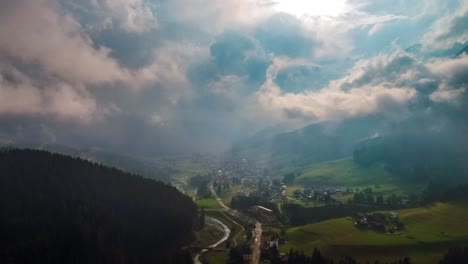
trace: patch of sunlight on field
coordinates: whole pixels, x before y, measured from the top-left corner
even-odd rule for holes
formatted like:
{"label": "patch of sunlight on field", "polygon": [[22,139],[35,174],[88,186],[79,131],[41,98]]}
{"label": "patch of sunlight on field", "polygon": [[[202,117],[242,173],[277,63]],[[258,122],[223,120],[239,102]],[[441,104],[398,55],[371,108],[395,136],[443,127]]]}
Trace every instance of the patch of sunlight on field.
{"label": "patch of sunlight on field", "polygon": [[219,209],[220,207],[217,201],[213,198],[204,198],[206,199],[201,199],[197,201],[197,204],[199,208],[212,209]]}

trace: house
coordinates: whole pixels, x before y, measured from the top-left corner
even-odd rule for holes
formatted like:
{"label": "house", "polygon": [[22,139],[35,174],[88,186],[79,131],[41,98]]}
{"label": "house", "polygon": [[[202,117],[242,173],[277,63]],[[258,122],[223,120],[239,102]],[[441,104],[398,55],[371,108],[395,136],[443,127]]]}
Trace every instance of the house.
{"label": "house", "polygon": [[355,218],[356,220],[355,225],[359,226],[360,227],[367,227],[368,225],[368,221],[366,215],[363,213],[356,213]]}
{"label": "house", "polygon": [[279,239],[275,237],[276,238],[273,238],[271,239],[269,244],[269,248],[273,247],[275,244],[278,249],[279,245]]}
{"label": "house", "polygon": [[399,218],[399,217],[398,213],[394,212],[390,212],[389,215],[390,219],[395,220]]}

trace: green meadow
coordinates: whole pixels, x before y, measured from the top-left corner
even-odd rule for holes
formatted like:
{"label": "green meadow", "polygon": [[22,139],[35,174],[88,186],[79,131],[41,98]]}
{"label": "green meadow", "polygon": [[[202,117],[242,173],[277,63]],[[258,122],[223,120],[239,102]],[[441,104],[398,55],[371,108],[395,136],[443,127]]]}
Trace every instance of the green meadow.
{"label": "green meadow", "polygon": [[[296,189],[302,190],[307,187],[316,186],[350,188],[354,190],[357,188],[361,190],[368,187],[372,188],[375,193],[381,194],[386,197],[392,194],[399,195],[406,195],[414,193],[420,193],[426,185],[426,183],[412,183],[393,175],[385,169],[385,164],[378,164],[367,167],[362,167],[354,163],[352,158],[324,162],[294,169],[290,169],[290,172],[296,173],[296,177],[292,185],[288,186],[287,193],[290,197]],[[344,194],[336,198],[344,202],[353,196],[352,194]],[[296,202],[304,206],[312,206],[315,204],[311,202],[307,204]]]}
{"label": "green meadow", "polygon": [[208,251],[208,252],[202,255],[202,259],[205,260],[206,263],[228,263],[229,258],[227,250],[211,250],[213,251]]}
{"label": "green meadow", "polygon": [[203,199],[197,200],[196,202],[199,208],[210,209],[219,209],[221,208],[216,199],[212,198],[205,198]]}
{"label": "green meadow", "polygon": [[340,218],[294,228],[287,229],[287,243],[280,248],[282,252],[288,253],[291,248],[311,253],[315,246],[322,250],[324,254],[332,254],[336,256],[352,255],[363,261],[374,261],[375,259],[390,260],[400,257],[407,256],[411,257],[414,263],[436,263],[447,249],[451,246],[456,245],[468,244],[468,230],[465,226],[468,222],[468,206],[460,204],[438,203],[432,206],[398,211],[400,218],[406,226],[406,230],[396,234],[377,233],[371,230],[364,230],[356,228],[350,218]]}

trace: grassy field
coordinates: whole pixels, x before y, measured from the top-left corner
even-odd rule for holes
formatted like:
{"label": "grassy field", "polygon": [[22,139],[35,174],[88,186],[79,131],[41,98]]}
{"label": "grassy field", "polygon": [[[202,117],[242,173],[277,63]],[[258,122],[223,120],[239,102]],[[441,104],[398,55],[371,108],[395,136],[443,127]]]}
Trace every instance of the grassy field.
{"label": "grassy field", "polygon": [[[345,159],[314,164],[310,166],[299,168],[293,170],[297,175],[293,184],[287,187],[287,195],[292,197],[294,190],[302,190],[306,187],[316,186],[329,187],[335,187],[350,188],[354,190],[357,188],[361,190],[369,187],[373,189],[374,193],[381,194],[386,198],[392,194],[399,195],[407,195],[413,193],[420,193],[426,185],[426,183],[420,183],[416,184],[398,179],[384,168],[384,164],[379,164],[365,168],[358,165],[350,158]],[[347,199],[352,198],[353,194],[343,194],[336,197],[339,201],[346,202]],[[313,206],[316,205],[312,202],[305,204],[301,201],[294,202],[304,206]]]}
{"label": "grassy field", "polygon": [[414,263],[435,263],[450,246],[468,244],[468,229],[466,225],[468,221],[468,206],[443,203],[439,203],[429,207],[403,210],[399,211],[400,217],[407,227],[400,235],[391,235],[379,233],[369,230],[361,230],[354,227],[350,219],[343,218],[326,221],[319,223],[288,229],[287,234],[288,243],[280,247],[281,251],[287,253],[290,248],[312,252],[314,247],[320,248],[325,255],[330,254],[337,256],[352,255],[364,261],[373,261],[377,258],[391,260],[401,256],[410,256]]}
{"label": "grassy field", "polygon": [[218,263],[227,263],[228,261],[228,251],[226,250],[212,250],[214,251],[210,251],[202,255],[202,259],[206,262],[202,262],[205,263],[215,264]]}
{"label": "grassy field", "polygon": [[219,209],[221,208],[217,201],[213,198],[204,198],[206,199],[201,199],[196,201],[197,204],[199,208],[212,209]]}

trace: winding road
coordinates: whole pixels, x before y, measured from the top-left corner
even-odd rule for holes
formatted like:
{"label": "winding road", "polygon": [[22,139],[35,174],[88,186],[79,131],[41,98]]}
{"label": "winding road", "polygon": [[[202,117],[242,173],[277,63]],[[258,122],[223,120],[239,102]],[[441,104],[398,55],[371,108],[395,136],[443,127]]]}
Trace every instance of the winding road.
{"label": "winding road", "polygon": [[219,245],[224,242],[229,238],[231,231],[227,226],[220,221],[214,218],[206,216],[205,219],[205,224],[208,225],[218,225],[222,227],[224,231],[224,236],[219,240],[215,243],[209,246],[208,248],[202,249],[200,253],[195,256],[193,263],[196,264],[202,264],[199,259],[202,254],[207,252],[209,249],[217,247]]}

